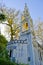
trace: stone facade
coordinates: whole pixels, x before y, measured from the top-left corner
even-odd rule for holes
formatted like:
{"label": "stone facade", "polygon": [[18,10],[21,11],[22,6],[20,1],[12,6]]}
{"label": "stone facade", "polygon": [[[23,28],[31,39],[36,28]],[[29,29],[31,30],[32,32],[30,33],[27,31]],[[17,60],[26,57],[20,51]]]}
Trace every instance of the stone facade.
{"label": "stone facade", "polygon": [[[26,4],[24,10],[25,8],[24,13],[22,16],[22,20],[23,19],[21,23],[21,29],[19,30],[21,30],[19,39],[18,40],[16,39],[12,41],[9,42],[7,46],[7,50],[8,49],[11,60],[15,61],[15,62],[24,64],[35,65],[43,65],[43,49],[42,48],[37,41],[36,38],[34,39],[33,33],[34,35],[33,30],[33,26],[31,16],[30,18],[29,14]],[[40,48],[40,49],[39,50],[39,48]],[[42,56],[42,57],[41,58],[41,56]],[[39,58],[40,58],[40,59],[39,60]]]}
{"label": "stone facade", "polygon": [[30,31],[24,32],[26,33],[22,32],[22,33],[19,40],[14,40],[9,42],[7,46],[7,50],[8,49],[11,60],[15,61],[15,62],[24,64],[35,65],[43,65],[43,49],[40,45],[36,40],[34,41],[32,41],[32,35]]}

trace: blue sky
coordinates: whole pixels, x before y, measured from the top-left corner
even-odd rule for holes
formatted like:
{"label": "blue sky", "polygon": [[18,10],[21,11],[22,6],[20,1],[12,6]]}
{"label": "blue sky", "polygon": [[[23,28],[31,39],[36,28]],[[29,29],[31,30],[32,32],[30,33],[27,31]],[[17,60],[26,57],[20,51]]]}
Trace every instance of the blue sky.
{"label": "blue sky", "polygon": [[43,0],[3,0],[4,1],[2,2],[2,0],[1,0],[0,1],[1,2],[4,3],[7,7],[14,8],[18,10],[19,10],[19,9],[23,11],[24,7],[24,5],[26,2],[29,9],[30,13],[30,14],[33,20],[37,20],[39,17],[42,21],[43,19]]}

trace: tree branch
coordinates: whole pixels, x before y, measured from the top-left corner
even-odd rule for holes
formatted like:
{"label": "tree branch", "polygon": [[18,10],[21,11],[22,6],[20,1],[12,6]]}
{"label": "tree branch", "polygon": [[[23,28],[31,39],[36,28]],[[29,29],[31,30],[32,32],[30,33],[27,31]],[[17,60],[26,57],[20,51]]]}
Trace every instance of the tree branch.
{"label": "tree branch", "polygon": [[6,23],[1,23],[9,26],[12,26],[10,24]]}

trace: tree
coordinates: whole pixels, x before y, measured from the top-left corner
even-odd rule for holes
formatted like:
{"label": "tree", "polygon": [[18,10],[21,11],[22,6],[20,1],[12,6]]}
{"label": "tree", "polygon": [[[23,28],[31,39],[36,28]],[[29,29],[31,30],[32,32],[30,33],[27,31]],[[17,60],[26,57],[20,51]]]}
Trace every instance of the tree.
{"label": "tree", "polygon": [[8,42],[4,36],[0,34],[0,58],[7,60],[10,60],[7,49],[6,48]]}
{"label": "tree", "polygon": [[10,37],[8,38],[11,38],[11,31],[12,33],[12,38],[13,36],[12,40],[20,38],[19,37],[19,35],[18,35],[20,31],[20,29],[19,24],[13,24],[12,28],[12,32],[11,29],[9,26],[5,26],[5,30],[4,28],[5,34],[6,34]]}
{"label": "tree", "polygon": [[6,8],[3,6],[1,6],[0,9],[0,23],[1,23],[6,20],[6,15],[5,14]]}
{"label": "tree", "polygon": [[35,36],[39,38],[42,42],[43,44],[43,22],[39,22],[35,30]]}
{"label": "tree", "polygon": [[[5,23],[1,22],[2,24],[6,24],[9,28],[10,30],[9,34],[10,32],[10,40],[13,40],[13,38],[17,31],[19,27],[19,26],[15,28],[17,29],[13,28],[18,25],[16,24],[18,20],[18,17],[19,11],[17,11],[14,9],[9,8],[9,9],[5,7],[2,7],[1,10],[2,14],[3,12],[5,16],[1,16],[3,17],[0,16],[0,17],[1,18],[5,17],[7,19],[4,19],[8,22],[7,23],[3,22]],[[1,21],[2,21],[2,19],[0,19]],[[3,21],[4,21],[5,20],[3,20]],[[15,25],[15,26],[14,27],[14,25]]]}
{"label": "tree", "polygon": [[6,47],[7,43],[7,42],[6,38],[2,35],[0,33],[0,54],[3,52]]}

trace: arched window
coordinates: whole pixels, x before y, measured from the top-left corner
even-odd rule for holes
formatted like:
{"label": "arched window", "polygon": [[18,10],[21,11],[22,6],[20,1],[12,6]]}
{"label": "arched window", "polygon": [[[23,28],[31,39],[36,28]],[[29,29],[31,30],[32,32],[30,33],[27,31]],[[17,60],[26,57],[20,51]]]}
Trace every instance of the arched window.
{"label": "arched window", "polygon": [[26,22],[24,23],[23,23],[22,27],[22,31],[24,31],[28,30],[28,23]]}
{"label": "arched window", "polygon": [[10,55],[9,55],[11,58],[12,54],[12,50],[10,50]]}

